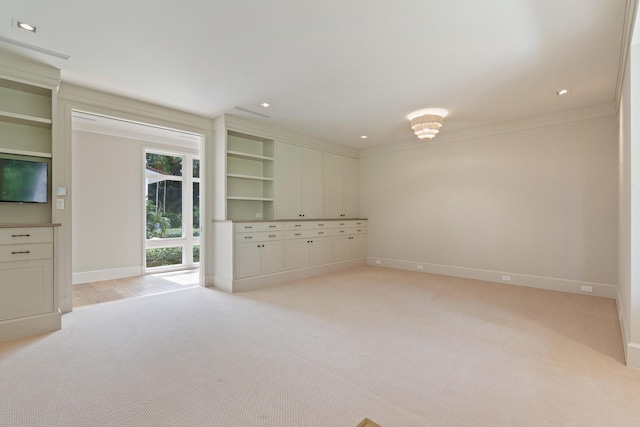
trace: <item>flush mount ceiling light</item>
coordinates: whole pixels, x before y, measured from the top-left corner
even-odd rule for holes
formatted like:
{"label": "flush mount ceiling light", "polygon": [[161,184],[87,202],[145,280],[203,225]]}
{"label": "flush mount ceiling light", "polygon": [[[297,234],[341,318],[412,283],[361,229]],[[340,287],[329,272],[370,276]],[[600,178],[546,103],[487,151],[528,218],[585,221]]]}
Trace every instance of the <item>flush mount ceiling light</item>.
{"label": "flush mount ceiling light", "polygon": [[262,102],[264,103],[260,103],[259,106],[265,108],[267,108],[271,106],[272,105],[266,102]]}
{"label": "flush mount ceiling light", "polygon": [[362,139],[368,139],[368,136],[367,135],[363,135],[358,138]]}
{"label": "flush mount ceiling light", "polygon": [[560,95],[564,95],[568,93],[570,91],[567,89],[562,89],[558,91],[557,90],[556,94],[562,96]]}
{"label": "flush mount ceiling light", "polygon": [[411,122],[411,127],[418,138],[425,140],[429,140],[435,137],[442,126],[444,117],[448,116],[448,111],[440,108],[427,108],[410,113],[407,117]]}

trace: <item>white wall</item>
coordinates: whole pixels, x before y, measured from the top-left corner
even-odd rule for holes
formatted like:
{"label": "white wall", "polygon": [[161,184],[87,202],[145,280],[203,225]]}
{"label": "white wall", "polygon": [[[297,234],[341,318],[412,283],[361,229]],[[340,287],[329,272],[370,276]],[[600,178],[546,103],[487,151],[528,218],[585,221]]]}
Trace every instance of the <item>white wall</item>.
{"label": "white wall", "polygon": [[81,283],[103,277],[108,278],[132,276],[143,273],[143,218],[144,214],[143,201],[143,159],[145,147],[171,151],[171,146],[117,136],[74,130],[72,136],[72,166],[73,170],[72,183],[74,189],[72,237],[72,259],[74,283]]}
{"label": "white wall", "polygon": [[552,126],[448,143],[425,143],[418,148],[363,156],[360,161],[360,215],[369,218],[369,261],[381,260],[383,265],[415,269],[417,263],[425,264],[425,271],[499,281],[504,273],[511,275],[514,283],[571,291],[579,290],[579,284],[593,284],[598,295],[614,296],[617,277],[617,120],[615,115]]}
{"label": "white wall", "polygon": [[622,330],[628,365],[640,369],[640,225],[640,195],[638,191],[640,183],[640,119],[637,112],[640,111],[640,53],[640,43],[630,48],[630,60],[628,61],[620,105],[619,126],[620,163],[619,184],[620,197],[619,214],[620,221],[619,234],[619,284],[618,288],[619,306],[622,313]]}

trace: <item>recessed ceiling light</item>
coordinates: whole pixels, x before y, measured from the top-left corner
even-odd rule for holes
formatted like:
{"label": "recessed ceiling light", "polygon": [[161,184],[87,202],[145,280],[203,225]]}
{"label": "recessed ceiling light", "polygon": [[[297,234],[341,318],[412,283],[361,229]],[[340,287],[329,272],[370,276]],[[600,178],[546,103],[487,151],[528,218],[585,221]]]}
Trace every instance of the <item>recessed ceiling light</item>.
{"label": "recessed ceiling light", "polygon": [[23,21],[18,20],[17,22],[17,26],[22,29],[28,31],[35,33],[36,33],[37,29],[37,27],[33,25]]}
{"label": "recessed ceiling light", "polygon": [[558,95],[564,95],[568,93],[570,91],[567,89],[562,89],[558,91],[555,93]]}
{"label": "recessed ceiling light", "polygon": [[264,103],[260,103],[259,106],[265,108],[267,108],[271,106],[272,105],[266,102],[262,102]]}
{"label": "recessed ceiling light", "polygon": [[368,139],[368,136],[367,135],[363,135],[358,138],[362,139]]}

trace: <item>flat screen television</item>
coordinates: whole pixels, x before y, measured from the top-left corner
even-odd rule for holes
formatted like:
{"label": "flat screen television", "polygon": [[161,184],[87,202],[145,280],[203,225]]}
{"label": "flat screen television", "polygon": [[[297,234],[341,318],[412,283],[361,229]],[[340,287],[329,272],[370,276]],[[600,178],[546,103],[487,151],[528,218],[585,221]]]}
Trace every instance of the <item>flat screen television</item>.
{"label": "flat screen television", "polygon": [[29,203],[48,203],[48,163],[45,161],[37,161],[23,160],[8,158],[0,158],[0,202]]}

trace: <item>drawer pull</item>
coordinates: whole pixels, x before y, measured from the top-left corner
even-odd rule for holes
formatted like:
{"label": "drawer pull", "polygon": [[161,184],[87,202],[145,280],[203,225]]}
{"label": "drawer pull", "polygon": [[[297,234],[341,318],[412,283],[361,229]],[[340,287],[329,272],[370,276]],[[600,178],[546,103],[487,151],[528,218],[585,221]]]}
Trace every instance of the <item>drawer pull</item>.
{"label": "drawer pull", "polygon": [[362,232],[362,230],[360,229],[358,229],[357,232]]}
{"label": "drawer pull", "polygon": [[295,236],[299,236],[302,234],[300,233],[295,233]]}
{"label": "drawer pull", "polygon": [[252,236],[245,236],[244,239],[251,239],[254,237]]}
{"label": "drawer pull", "polygon": [[341,230],[338,232],[342,233],[345,233],[345,230]]}
{"label": "drawer pull", "polygon": [[269,235],[270,238],[274,238],[278,236],[275,235]]}
{"label": "drawer pull", "polygon": [[242,228],[247,229],[251,229],[254,227],[250,226],[245,226]]}
{"label": "drawer pull", "polygon": [[297,227],[301,227],[301,224],[296,224],[293,226]]}
{"label": "drawer pull", "polygon": [[339,223],[340,226],[344,226],[346,224],[344,223]]}
{"label": "drawer pull", "polygon": [[272,228],[276,228],[276,225],[270,225],[267,227]]}
{"label": "drawer pull", "polygon": [[319,227],[321,227],[325,225],[326,224],[318,224]]}
{"label": "drawer pull", "polygon": [[318,232],[319,236],[320,235],[324,234],[324,232]]}
{"label": "drawer pull", "polygon": [[16,251],[12,252],[12,255],[21,254],[30,254],[30,251]]}
{"label": "drawer pull", "polygon": [[11,236],[13,237],[11,238],[24,237],[30,237],[30,234],[16,234]]}

